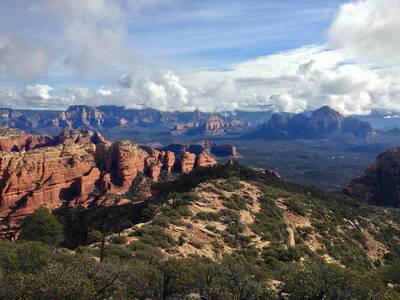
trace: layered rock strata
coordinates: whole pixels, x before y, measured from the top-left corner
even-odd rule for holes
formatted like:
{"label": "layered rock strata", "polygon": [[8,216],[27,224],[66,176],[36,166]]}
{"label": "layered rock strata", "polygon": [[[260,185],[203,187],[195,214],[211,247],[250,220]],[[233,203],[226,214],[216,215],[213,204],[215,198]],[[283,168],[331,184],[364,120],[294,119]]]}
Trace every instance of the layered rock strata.
{"label": "layered rock strata", "polygon": [[10,222],[14,222],[33,212],[37,207],[44,206],[54,210],[65,204],[70,207],[81,206],[85,207],[96,204],[96,199],[93,195],[103,195],[109,193],[122,194],[129,190],[133,182],[139,174],[146,176],[153,181],[157,181],[162,172],[171,173],[169,172],[189,173],[197,166],[201,167],[212,166],[218,163],[208,153],[202,152],[198,155],[188,152],[177,154],[171,151],[162,151],[149,147],[141,147],[134,143],[127,141],[116,142],[112,144],[102,139],[101,135],[93,135],[89,138],[77,137],[65,138],[62,143],[55,146],[38,148],[27,151],[6,151],[0,152],[0,219]]}

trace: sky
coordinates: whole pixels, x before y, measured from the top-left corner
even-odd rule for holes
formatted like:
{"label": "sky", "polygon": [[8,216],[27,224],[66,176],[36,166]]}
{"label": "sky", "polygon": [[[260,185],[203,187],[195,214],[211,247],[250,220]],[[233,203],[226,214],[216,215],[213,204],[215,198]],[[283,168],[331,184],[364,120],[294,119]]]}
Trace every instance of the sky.
{"label": "sky", "polygon": [[230,110],[299,112],[329,105],[345,114],[368,114],[374,111],[400,113],[400,39],[398,32],[400,25],[400,1],[384,0],[185,0],[1,0],[0,5],[0,107],[39,109],[64,109],[71,105],[80,104],[95,105],[112,104],[135,108],[151,107],[156,109],[190,111],[197,109],[204,111],[225,111]]}

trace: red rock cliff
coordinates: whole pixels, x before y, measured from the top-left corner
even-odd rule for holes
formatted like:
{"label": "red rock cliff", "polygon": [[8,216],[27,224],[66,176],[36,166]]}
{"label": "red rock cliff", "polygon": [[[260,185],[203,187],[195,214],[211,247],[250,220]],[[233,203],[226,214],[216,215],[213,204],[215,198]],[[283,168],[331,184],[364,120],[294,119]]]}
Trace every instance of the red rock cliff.
{"label": "red rock cliff", "polygon": [[[92,139],[88,140],[81,137],[79,139],[69,138],[63,140],[63,144],[50,147],[38,148],[30,151],[12,152],[0,152],[0,220],[14,222],[33,212],[38,207],[45,206],[51,209],[56,209],[62,205],[75,206],[88,206],[96,202],[91,192],[97,191],[103,194],[107,192],[121,194],[126,192],[139,174],[147,175],[152,181],[157,181],[162,171],[167,172],[177,171],[187,173],[191,172],[195,166],[211,166],[217,163],[209,154],[203,152],[198,155],[187,152],[177,158],[172,151],[160,151],[156,149],[147,147],[143,148],[134,143],[126,141],[116,142],[112,144]],[[101,139],[97,135],[96,139]]]}

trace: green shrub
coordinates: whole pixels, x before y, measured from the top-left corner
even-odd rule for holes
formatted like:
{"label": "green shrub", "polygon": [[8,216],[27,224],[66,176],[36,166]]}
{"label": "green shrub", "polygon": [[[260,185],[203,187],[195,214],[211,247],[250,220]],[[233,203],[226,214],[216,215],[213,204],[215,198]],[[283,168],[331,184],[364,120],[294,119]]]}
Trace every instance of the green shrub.
{"label": "green shrub", "polygon": [[46,244],[51,245],[56,245],[60,243],[63,239],[63,225],[59,223],[55,216],[51,214],[47,208],[41,207],[34,211],[31,215],[27,216],[24,220],[21,227],[20,239],[30,241],[40,241]]}
{"label": "green shrub", "polygon": [[208,223],[205,227],[206,229],[213,232],[217,232],[217,230],[216,226],[209,224]]}
{"label": "green shrub", "polygon": [[176,244],[175,243],[175,242],[171,236],[165,232],[164,231],[161,227],[154,225],[145,225],[136,231],[134,234],[140,237],[140,241],[151,245],[155,247],[158,247],[166,249]]}
{"label": "green shrub", "polygon": [[190,244],[194,247],[198,249],[200,249],[204,248],[204,243],[203,243],[199,241],[193,241],[193,240],[188,243]]}
{"label": "green shrub", "polygon": [[121,235],[116,235],[111,238],[110,242],[114,244],[120,244],[122,245],[127,243],[127,238],[125,236]]}
{"label": "green shrub", "polygon": [[217,213],[211,212],[200,212],[196,214],[196,218],[201,220],[208,221],[218,221],[219,219],[219,215]]}

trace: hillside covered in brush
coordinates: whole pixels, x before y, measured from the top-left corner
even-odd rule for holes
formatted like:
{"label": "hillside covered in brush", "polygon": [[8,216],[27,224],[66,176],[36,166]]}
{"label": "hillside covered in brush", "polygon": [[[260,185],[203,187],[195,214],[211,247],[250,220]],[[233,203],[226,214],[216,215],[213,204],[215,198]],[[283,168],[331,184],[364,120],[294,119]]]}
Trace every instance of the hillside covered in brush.
{"label": "hillside covered in brush", "polygon": [[[0,299],[4,294],[10,299],[20,299],[22,294],[31,296],[22,299],[34,299],[38,294],[44,299],[107,299],[111,297],[121,299],[281,299],[399,299],[400,235],[400,210],[393,208],[381,208],[365,204],[341,194],[331,194],[288,183],[254,170],[238,166],[228,165],[199,169],[173,180],[153,184],[153,195],[149,198],[141,193],[141,189],[134,186],[123,197],[133,202],[121,205],[117,196],[113,206],[88,208],[61,208],[54,213],[63,225],[63,240],[57,247],[22,241],[31,239],[22,235],[19,243],[2,242],[0,256]],[[25,292],[27,286],[34,286]]]}

